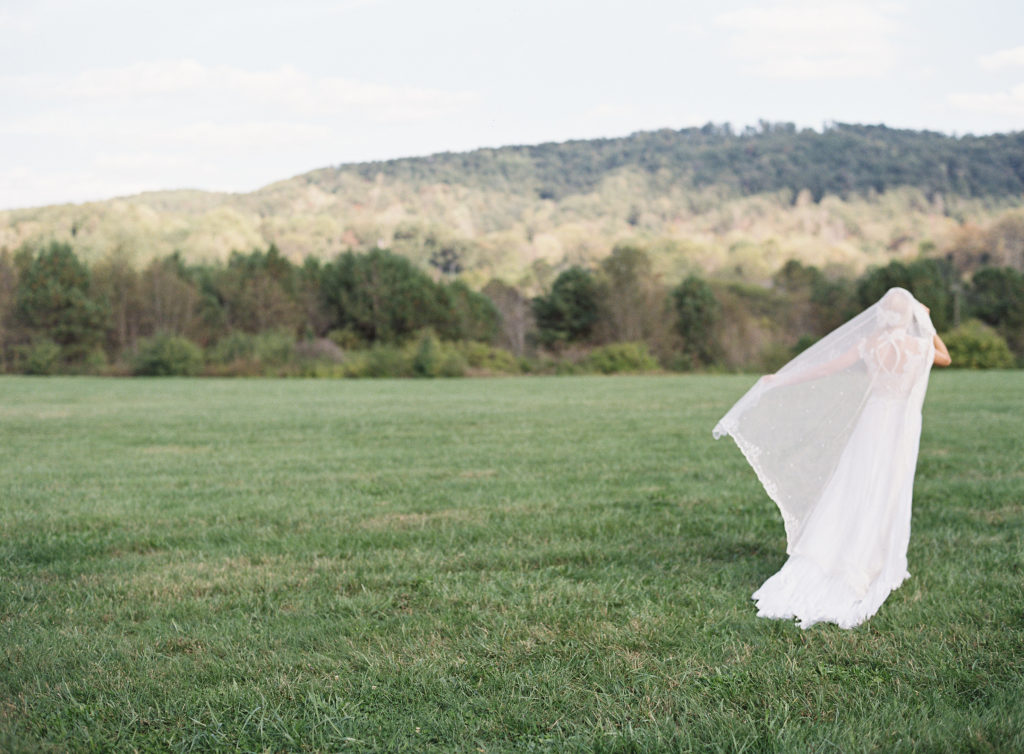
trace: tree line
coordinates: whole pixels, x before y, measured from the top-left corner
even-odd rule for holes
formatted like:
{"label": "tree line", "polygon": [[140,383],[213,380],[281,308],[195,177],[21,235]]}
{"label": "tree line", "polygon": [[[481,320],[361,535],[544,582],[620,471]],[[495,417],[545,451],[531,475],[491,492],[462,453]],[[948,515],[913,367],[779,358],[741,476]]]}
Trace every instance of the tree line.
{"label": "tree line", "polygon": [[855,194],[881,193],[900,186],[916,186],[930,198],[936,194],[976,197],[1019,197],[1024,191],[1024,133],[953,137],[934,132],[887,128],[883,125],[827,124],[821,132],[797,128],[791,123],[764,123],[737,131],[728,124],[638,133],[622,138],[583,140],[527,146],[515,146],[339,166],[337,172],[353,171],[368,180],[380,175],[406,180],[476,186],[557,199],[592,191],[611,171],[632,167],[663,180],[668,185],[698,188],[717,186],[733,194],[745,195],[788,190],[795,196],[806,188],[816,201],[827,194],[845,197]]}
{"label": "tree line", "polygon": [[0,253],[0,366],[5,372],[283,374],[382,375],[541,371],[774,370],[804,347],[872,303],[893,285],[905,287],[930,307],[936,328],[951,335],[950,348],[966,366],[1011,366],[1024,358],[1024,275],[1012,267],[979,266],[968,276],[957,271],[954,257],[895,261],[854,278],[831,277],[814,267],[791,260],[775,274],[769,286],[706,279],[693,275],[673,284],[660,279],[645,248],[622,244],[594,267],[572,266],[562,270],[541,295],[529,297],[516,287],[494,279],[478,292],[457,279],[458,257],[438,254],[433,276],[391,251],[346,252],[327,262],[312,257],[296,265],[274,248],[232,254],[224,264],[191,264],[175,253],[138,269],[116,254],[89,267],[68,244],[53,242],[41,248]]}
{"label": "tree line", "polygon": [[673,287],[659,284],[644,250],[620,246],[594,270],[574,266],[558,275],[548,294],[533,300],[537,341],[550,345],[575,342],[641,341],[649,345],[664,366],[677,369],[720,368],[735,370],[774,370],[807,346],[875,302],[892,286],[904,287],[931,308],[932,320],[939,332],[947,333],[951,350],[964,366],[1011,366],[1024,360],[1024,275],[1012,267],[980,267],[967,280],[957,273],[952,260],[922,257],[911,262],[892,261],[887,266],[872,268],[858,278],[828,277],[816,267],[791,260],[775,273],[769,286],[707,280],[693,274]]}

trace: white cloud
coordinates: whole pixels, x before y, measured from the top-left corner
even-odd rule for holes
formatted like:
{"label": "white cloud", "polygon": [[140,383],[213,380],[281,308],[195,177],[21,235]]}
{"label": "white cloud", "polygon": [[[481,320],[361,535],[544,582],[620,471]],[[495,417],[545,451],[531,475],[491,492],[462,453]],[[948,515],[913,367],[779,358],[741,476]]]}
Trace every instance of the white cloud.
{"label": "white cloud", "polygon": [[1024,117],[1024,84],[1019,84],[1004,92],[982,93],[957,93],[949,95],[949,103],[960,108],[997,116],[1009,116],[1017,119]]}
{"label": "white cloud", "polygon": [[92,167],[107,173],[165,170],[169,169],[176,170],[191,164],[182,155],[164,152],[133,151],[128,153],[110,152],[99,152],[92,161]]}
{"label": "white cloud", "polygon": [[242,109],[273,109],[290,116],[358,116],[378,120],[409,120],[434,118],[470,104],[478,98],[473,92],[387,85],[329,76],[315,77],[289,66],[267,71],[253,71],[231,66],[207,66],[193,60],[142,62],[123,67],[91,69],[68,75],[38,74],[0,76],[0,92],[46,102],[107,105],[121,103],[126,107],[144,106],[148,98],[154,101],[178,98],[199,108],[213,104]]}
{"label": "white cloud", "polygon": [[135,180],[126,180],[118,176],[111,176],[88,170],[40,172],[36,167],[19,166],[0,173],[0,208],[19,208],[37,206],[54,202],[56,197],[62,197],[57,201],[88,201],[135,194],[154,186]]}
{"label": "white cloud", "polygon": [[27,34],[35,31],[39,28],[38,18],[26,12],[29,9],[24,9],[0,8],[0,31],[12,32],[16,34]]}
{"label": "white cloud", "polygon": [[72,112],[55,111],[45,114],[25,117],[0,124],[0,135],[65,137],[70,141],[89,143],[113,142],[123,144],[135,144],[161,147],[165,150],[186,147],[238,150],[275,147],[293,143],[330,137],[336,130],[329,125],[309,122],[267,121],[217,122],[208,120],[186,121],[175,125],[160,119],[133,117],[112,117],[101,114],[76,115]]}
{"label": "white cloud", "polygon": [[272,19],[287,17],[293,18],[297,16],[312,19],[321,19],[348,15],[352,11],[380,4],[381,0],[330,0],[285,4],[281,3],[277,0],[272,0],[264,4],[247,4],[247,12],[258,17],[262,16]]}
{"label": "white cloud", "polygon": [[95,68],[62,76],[48,73],[0,76],[0,98],[7,106],[0,116],[0,166],[15,164],[34,166],[5,176],[8,184],[0,193],[0,207],[44,203],[60,196],[79,201],[143,190],[199,185],[213,189],[250,190],[278,178],[371,150],[386,153],[386,139],[448,132],[450,121],[469,114],[478,101],[474,92],[381,84],[330,76],[313,76],[288,65],[264,72],[232,66],[210,66],[191,60],[141,62],[117,68]]}
{"label": "white cloud", "polygon": [[979,65],[986,70],[997,70],[1016,67],[1024,67],[1024,46],[1017,47],[1003,50],[982,56],[979,60]]}
{"label": "white cloud", "polygon": [[663,128],[676,129],[705,123],[691,112],[672,102],[662,103],[655,106],[629,103],[607,101],[595,105],[583,111],[574,123],[573,138],[589,138],[606,137],[610,135],[625,135],[636,131]]}
{"label": "white cloud", "polygon": [[219,149],[246,150],[272,148],[277,145],[283,145],[306,141],[328,139],[335,131],[324,125],[288,122],[249,122],[237,124],[224,124],[207,121],[187,124],[178,128],[156,130],[152,135],[152,141],[202,147],[213,147]]}
{"label": "white cloud", "polygon": [[896,6],[866,2],[799,0],[784,0],[768,5],[749,6],[721,14],[714,19],[716,24],[732,32],[730,51],[733,56],[746,63],[745,72],[762,77],[786,79],[818,79],[880,76],[893,68],[897,58],[897,48],[892,37],[898,29]]}

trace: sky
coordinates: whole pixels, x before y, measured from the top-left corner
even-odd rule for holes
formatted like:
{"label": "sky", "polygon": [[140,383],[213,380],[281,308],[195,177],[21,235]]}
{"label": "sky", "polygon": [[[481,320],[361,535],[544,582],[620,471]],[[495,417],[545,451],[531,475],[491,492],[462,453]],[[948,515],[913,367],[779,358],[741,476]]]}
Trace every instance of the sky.
{"label": "sky", "polygon": [[1024,4],[1018,0],[692,0],[507,0],[283,0],[140,2],[136,0],[0,0],[0,209],[103,199],[151,190],[186,188],[244,192],[317,168],[346,163],[507,145],[621,136],[640,131],[729,122],[737,129],[766,120],[819,129],[829,122],[876,124],[961,135],[1024,131]]}

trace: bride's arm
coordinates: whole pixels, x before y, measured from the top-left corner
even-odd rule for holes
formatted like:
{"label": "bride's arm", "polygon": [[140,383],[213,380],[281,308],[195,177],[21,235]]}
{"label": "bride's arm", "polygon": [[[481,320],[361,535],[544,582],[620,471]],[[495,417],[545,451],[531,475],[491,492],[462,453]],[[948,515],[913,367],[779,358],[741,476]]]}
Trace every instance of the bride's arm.
{"label": "bride's arm", "polygon": [[762,382],[766,385],[775,387],[798,384],[830,375],[841,370],[845,369],[855,363],[861,357],[857,347],[853,347],[830,361],[802,371],[783,374],[775,373],[762,377]]}
{"label": "bride's arm", "polygon": [[948,350],[946,346],[939,336],[936,333],[933,337],[933,342],[935,349],[934,364],[943,367],[948,366],[952,363]]}

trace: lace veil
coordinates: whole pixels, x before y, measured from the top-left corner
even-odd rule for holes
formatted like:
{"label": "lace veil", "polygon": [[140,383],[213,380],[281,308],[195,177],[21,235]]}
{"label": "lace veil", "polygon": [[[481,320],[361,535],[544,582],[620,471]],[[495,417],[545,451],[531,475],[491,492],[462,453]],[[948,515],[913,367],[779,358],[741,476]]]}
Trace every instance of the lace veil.
{"label": "lace veil", "polygon": [[[789,547],[797,540],[802,527],[848,447],[869,401],[887,401],[886,410],[903,411],[912,427],[915,411],[919,427],[921,407],[934,354],[933,337],[935,331],[926,308],[903,288],[891,288],[879,301],[811,346],[772,375],[764,376],[730,409],[712,431],[715,438],[731,434],[783,515]],[[892,443],[897,453],[902,438],[871,435],[870,428],[861,426],[854,442]]]}

